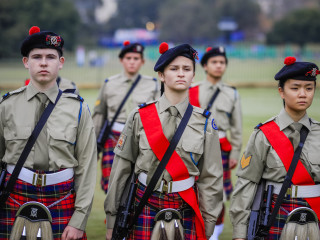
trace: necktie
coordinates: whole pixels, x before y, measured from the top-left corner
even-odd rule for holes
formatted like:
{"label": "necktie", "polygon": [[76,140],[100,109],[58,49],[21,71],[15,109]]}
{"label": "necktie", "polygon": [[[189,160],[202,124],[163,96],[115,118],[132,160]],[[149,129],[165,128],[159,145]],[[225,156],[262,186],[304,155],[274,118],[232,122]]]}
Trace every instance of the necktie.
{"label": "necktie", "polygon": [[[35,144],[35,152],[34,165],[34,169],[43,170],[48,170],[49,168],[49,157],[47,141],[47,128],[46,124],[45,124],[39,135]],[[46,107],[46,102],[48,99],[46,95],[42,93],[38,93],[36,96],[39,101],[39,103],[37,111],[37,122],[38,122],[40,118]]]}
{"label": "necktie", "polygon": [[177,125],[177,121],[178,111],[176,107],[172,106],[168,108],[167,113],[167,117],[164,122],[163,125],[163,130],[165,135],[170,142],[172,138],[176,129]]}
{"label": "necktie", "polygon": [[302,127],[302,124],[298,122],[295,122],[290,125],[291,132],[292,131],[289,135],[289,139],[293,145],[294,149],[294,151],[297,147],[299,143],[300,139],[300,131]]}

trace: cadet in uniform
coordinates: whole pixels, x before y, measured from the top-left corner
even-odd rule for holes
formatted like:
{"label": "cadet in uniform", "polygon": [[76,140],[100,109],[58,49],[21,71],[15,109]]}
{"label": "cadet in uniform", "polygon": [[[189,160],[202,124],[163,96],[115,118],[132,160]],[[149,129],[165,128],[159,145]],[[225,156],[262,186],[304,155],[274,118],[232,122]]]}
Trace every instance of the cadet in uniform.
{"label": "cadet in uniform", "polygon": [[[300,207],[305,207],[312,208],[319,218],[320,212],[319,204],[320,198],[319,184],[320,182],[320,162],[319,158],[320,146],[320,123],[308,117],[306,110],[310,107],[314,96],[316,83],[316,77],[319,72],[318,68],[314,63],[306,62],[296,62],[295,57],[287,57],[284,62],[285,66],[275,75],[275,79],[279,81],[279,93],[284,103],[284,107],[278,115],[257,126],[251,136],[241,159],[237,173],[238,178],[231,201],[230,212],[230,216],[233,226],[233,239],[247,239],[249,218],[251,207],[257,191],[258,185],[261,180],[266,180],[266,185],[272,185],[274,188],[272,198],[272,207],[273,207],[279,195],[282,186],[286,177],[288,169],[293,158],[293,153],[298,147],[302,147],[302,151],[292,179],[292,185],[288,190],[281,203],[279,212],[277,212],[276,219],[272,224],[269,232],[265,239],[279,239],[290,212]],[[302,128],[309,130],[304,146],[299,142]],[[305,237],[280,238],[283,239],[319,239],[305,236]],[[296,234],[294,228],[292,233]]]}
{"label": "cadet in uniform", "polygon": [[[154,224],[154,217],[160,209],[173,208],[180,211],[182,217],[182,224],[184,228],[184,236],[180,239],[205,239],[212,235],[216,221],[221,210],[223,194],[221,156],[218,135],[214,121],[209,112],[197,107],[193,107],[192,114],[187,126],[169,162],[161,176],[152,194],[134,226],[129,239],[150,239]],[[157,136],[156,131],[163,132],[165,141],[170,141],[182,117],[190,106],[188,96],[188,89],[195,75],[195,60],[197,53],[189,44],[183,44],[170,49],[167,43],[161,43],[159,50],[161,54],[154,68],[164,86],[164,93],[158,101],[143,105],[139,109],[135,109],[130,115],[115,149],[115,158],[111,173],[109,190],[105,202],[105,211],[107,215],[107,239],[111,239],[111,234],[113,229],[123,187],[129,175],[132,162],[134,166],[134,170],[138,177],[138,184],[135,196],[135,206],[137,206],[159,163],[162,158],[158,153],[166,150],[163,144],[158,144],[152,141],[152,136]],[[184,174],[186,181],[190,180],[189,184],[180,184],[175,174]],[[164,189],[164,185],[171,186],[172,191]],[[150,116],[154,119],[150,121],[145,119]],[[199,200],[193,192],[198,192]]]}
{"label": "cadet in uniform", "polygon": [[[242,115],[240,97],[237,90],[233,87],[231,87],[222,82],[222,78],[226,70],[228,61],[224,47],[208,47],[201,60],[201,64],[206,72],[206,80],[198,83],[189,90],[190,104],[206,109],[212,112],[218,129],[222,156],[223,169],[224,191],[226,199],[229,200],[233,189],[231,181],[231,171],[236,165],[239,157],[242,144]],[[223,230],[224,208],[223,208],[215,228],[213,239],[217,240]],[[230,132],[230,142],[227,137],[227,132]]]}
{"label": "cadet in uniform", "polygon": [[[102,189],[107,192],[109,178],[114,156],[113,150],[122,131],[129,114],[132,110],[140,104],[157,99],[159,97],[158,84],[156,79],[148,76],[140,75],[139,72],[144,63],[143,53],[144,47],[139,43],[130,43],[129,41],[125,41],[119,56],[120,61],[123,67],[123,72],[117,75],[111,77],[105,80],[95,104],[93,119],[97,137],[102,136],[106,125],[110,125],[114,117],[116,117],[112,126],[112,130],[105,143],[102,143],[104,147],[101,165],[102,172],[101,185]],[[125,102],[118,115],[119,116],[115,116],[127,93],[139,76],[139,81]]]}
{"label": "cadet in uniform", "polygon": [[[24,164],[12,192],[4,205],[0,207],[0,239],[9,239],[17,211],[23,204],[35,201],[46,207],[52,218],[51,225],[54,239],[86,239],[85,230],[92,203],[96,179],[97,148],[93,122],[87,105],[80,96],[70,93],[63,93],[58,88],[56,81],[59,70],[63,67],[64,59],[62,50],[64,42],[62,37],[52,32],[42,31],[36,26],[29,29],[29,36],[22,42],[21,51],[24,65],[29,71],[31,81],[28,85],[4,95],[0,102],[0,159],[2,163],[6,163],[7,175],[5,180],[7,184],[23,150],[44,109],[49,104],[57,102],[51,114],[46,122]],[[38,236],[43,238],[46,229],[41,227]],[[35,210],[30,213],[32,217],[38,216]],[[24,229],[22,234],[29,234],[22,225]],[[18,234],[13,229],[12,234]]]}

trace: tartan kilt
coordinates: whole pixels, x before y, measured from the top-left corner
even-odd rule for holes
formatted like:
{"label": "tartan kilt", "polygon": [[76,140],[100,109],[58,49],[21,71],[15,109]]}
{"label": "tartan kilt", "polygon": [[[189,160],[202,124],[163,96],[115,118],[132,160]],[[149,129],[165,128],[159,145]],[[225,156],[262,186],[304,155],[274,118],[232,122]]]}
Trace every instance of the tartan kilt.
{"label": "tartan kilt", "polygon": [[229,158],[230,152],[223,151],[221,148],[222,161],[223,169],[223,181],[224,191],[226,195],[228,201],[230,198],[231,194],[233,190],[233,188],[231,180],[231,171],[229,167]]}
{"label": "tartan kilt", "polygon": [[[194,212],[192,208],[182,199],[178,193],[165,194],[158,192],[153,192],[138,219],[137,223],[133,227],[132,231],[127,239],[138,240],[146,240],[151,238],[153,228],[155,224],[154,218],[158,211],[167,208],[173,208],[179,210],[182,216],[181,222],[184,228],[184,239],[189,240],[195,240],[196,238],[195,221]],[[137,207],[142,197],[146,187],[138,182],[134,204],[135,207]]]}
{"label": "tartan kilt", "polygon": [[112,131],[112,135],[113,137],[107,139],[106,144],[105,142],[104,149],[101,164],[101,169],[102,173],[101,180],[101,187],[104,192],[107,193],[109,179],[113,162],[114,156],[114,149],[117,144],[119,138],[121,134],[121,133],[116,131]]}
{"label": "tartan kilt", "polygon": [[[276,240],[280,239],[281,233],[284,226],[289,213],[293,210],[299,207],[309,207],[310,209],[310,205],[307,202],[307,201],[301,198],[290,198],[290,196],[286,196],[288,197],[285,197],[282,203],[278,213],[274,222],[269,232],[269,235],[264,239],[267,240]],[[272,202],[272,209],[274,206],[278,195],[274,194],[273,193]]]}
{"label": "tartan kilt", "polygon": [[[49,208],[52,218],[52,228],[54,240],[60,240],[64,230],[71,218],[74,212],[75,194],[73,190],[74,186],[74,182],[73,178],[58,184],[40,187],[35,186],[18,179],[17,180],[13,191],[5,204],[4,208],[0,208],[0,240],[9,240],[12,227],[14,223],[16,214],[20,206],[25,203],[31,201],[36,201],[41,203],[48,207],[50,205],[63,198],[71,191],[71,195],[57,204]],[[7,173],[6,182],[8,181],[11,174]],[[85,233],[82,239],[87,239]]]}

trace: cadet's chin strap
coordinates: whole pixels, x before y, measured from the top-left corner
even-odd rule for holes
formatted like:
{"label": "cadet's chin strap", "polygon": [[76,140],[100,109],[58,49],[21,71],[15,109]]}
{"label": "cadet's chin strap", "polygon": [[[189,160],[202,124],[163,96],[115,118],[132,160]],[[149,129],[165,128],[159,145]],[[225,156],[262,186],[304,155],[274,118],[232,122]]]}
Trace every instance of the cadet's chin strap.
{"label": "cadet's chin strap", "polygon": [[0,200],[0,208],[4,205],[13,189],[17,179],[24,164],[29,154],[39,135],[42,129],[53,110],[60,98],[62,94],[63,93],[60,89],[57,97],[55,103],[50,102],[47,107],[46,107],[37,124],[34,129],[25,146],[15,167],[6,186],[2,192],[1,191]]}
{"label": "cadet's chin strap", "polygon": [[286,193],[288,188],[291,186],[292,182],[292,178],[299,160],[302,150],[305,141],[309,132],[309,130],[304,126],[303,125],[300,131],[300,140],[299,144],[294,153],[293,158],[282,186],[276,202],[273,210],[268,222],[267,226],[265,226],[258,231],[261,233],[261,236],[267,236],[270,229],[276,217],[281,205]]}

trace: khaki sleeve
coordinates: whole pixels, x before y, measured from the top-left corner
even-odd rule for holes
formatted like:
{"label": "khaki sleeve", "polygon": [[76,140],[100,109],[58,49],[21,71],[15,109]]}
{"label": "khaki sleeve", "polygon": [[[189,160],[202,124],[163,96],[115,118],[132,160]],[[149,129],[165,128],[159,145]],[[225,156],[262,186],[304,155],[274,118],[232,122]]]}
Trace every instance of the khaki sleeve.
{"label": "khaki sleeve", "polygon": [[106,213],[106,219],[107,225],[105,226],[109,229],[113,229],[121,197],[126,184],[127,180],[130,175],[132,167],[132,163],[134,163],[137,157],[138,153],[138,140],[135,133],[138,129],[138,119],[133,119],[136,112],[135,109],[130,115],[122,133],[117,144],[114,151],[115,155],[111,172],[109,182],[109,186],[108,190],[104,204],[104,209]]}
{"label": "khaki sleeve", "polygon": [[78,129],[77,136],[77,141],[75,149],[75,156],[78,161],[78,165],[75,169],[75,189],[76,193],[75,206],[75,211],[69,223],[69,225],[76,228],[81,230],[85,230],[88,218],[91,211],[95,186],[96,184],[97,158],[97,153],[96,138],[92,121],[87,104],[83,102],[82,107],[82,113]]}
{"label": "khaki sleeve", "polygon": [[230,142],[232,146],[232,149],[230,153],[230,159],[239,159],[239,157],[242,145],[242,114],[240,97],[237,90],[235,90],[235,103],[231,116],[230,126],[231,124],[230,133]]}
{"label": "khaki sleeve", "polygon": [[255,195],[258,183],[259,183],[263,173],[265,165],[265,160],[268,152],[268,148],[264,142],[265,138],[261,130],[255,130],[252,134],[250,138],[245,151],[240,161],[237,172],[238,179],[231,199],[230,212],[230,217],[233,227],[233,238],[246,238],[249,219],[251,208]]}
{"label": "khaki sleeve", "polygon": [[213,119],[209,117],[207,128],[207,130],[205,134],[204,151],[203,157],[199,160],[199,168],[200,174],[199,178],[197,182],[199,197],[199,204],[202,215],[204,220],[205,226],[206,235],[211,236],[213,232],[217,219],[220,213],[222,208],[223,198],[223,173],[221,155],[218,132],[212,128],[212,123]]}
{"label": "khaki sleeve", "polygon": [[95,133],[97,138],[98,137],[102,127],[104,123],[108,116],[107,102],[107,98],[104,93],[105,93],[106,83],[104,83],[100,90],[98,97],[95,103],[94,109],[92,117],[95,128]]}

